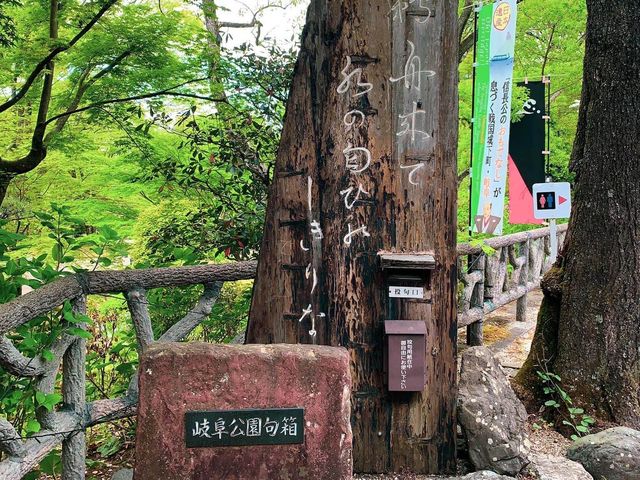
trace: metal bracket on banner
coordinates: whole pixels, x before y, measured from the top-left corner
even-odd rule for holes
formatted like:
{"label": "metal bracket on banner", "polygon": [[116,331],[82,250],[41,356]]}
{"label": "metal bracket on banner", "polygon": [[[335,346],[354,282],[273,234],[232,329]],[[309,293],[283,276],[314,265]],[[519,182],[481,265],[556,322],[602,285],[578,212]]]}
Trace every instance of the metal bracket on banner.
{"label": "metal bracket on banner", "polygon": [[542,83],[545,84],[549,84],[551,82],[550,77],[551,76],[543,75],[542,78]]}
{"label": "metal bracket on banner", "polygon": [[541,152],[543,153],[541,154],[546,155],[550,155],[551,152],[547,150]]}
{"label": "metal bracket on banner", "polygon": [[479,2],[475,2],[474,7],[474,11],[477,13],[479,13],[483,5],[481,1]]}

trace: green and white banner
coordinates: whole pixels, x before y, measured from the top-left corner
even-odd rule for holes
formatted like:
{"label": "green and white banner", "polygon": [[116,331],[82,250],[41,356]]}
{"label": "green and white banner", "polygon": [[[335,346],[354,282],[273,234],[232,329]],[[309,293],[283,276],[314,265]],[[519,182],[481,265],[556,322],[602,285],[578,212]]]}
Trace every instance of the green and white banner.
{"label": "green and white banner", "polygon": [[512,80],[516,27],[517,5],[516,0],[500,0],[485,6],[479,11],[476,53],[473,143],[472,189],[471,196],[471,226],[473,232],[498,235],[502,234],[507,171],[511,114]]}

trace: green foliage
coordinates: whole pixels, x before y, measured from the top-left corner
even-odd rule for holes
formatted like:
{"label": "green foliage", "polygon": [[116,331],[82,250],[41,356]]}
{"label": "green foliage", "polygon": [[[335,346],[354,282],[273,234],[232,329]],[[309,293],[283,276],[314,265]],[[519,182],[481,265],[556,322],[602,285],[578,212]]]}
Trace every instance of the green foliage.
{"label": "green foliage", "polygon": [[[100,228],[95,233],[90,235],[84,220],[73,217],[69,206],[52,203],[51,208],[52,213],[40,212],[34,212],[35,217],[39,220],[41,226],[49,239],[53,240],[51,251],[51,259],[56,262],[55,271],[63,269],[66,264],[79,260],[77,256],[83,256],[85,261],[80,265],[91,265],[93,271],[99,266],[108,267],[112,262],[108,255],[115,255],[122,256],[126,254],[126,248],[123,240],[116,231],[107,225]],[[79,266],[72,266],[74,271],[82,271],[87,269]]]}
{"label": "green foliage", "polygon": [[562,424],[571,428],[574,433],[570,434],[572,439],[576,441],[579,437],[590,434],[590,428],[595,422],[594,418],[585,413],[584,409],[574,406],[572,399],[562,387],[562,382],[561,377],[549,371],[543,365],[543,370],[537,370],[537,374],[543,382],[543,389],[544,393],[549,399],[545,401],[544,406],[556,412],[562,419]]}
{"label": "green foliage", "polygon": [[11,10],[11,7],[20,6],[20,2],[17,0],[0,0],[0,46],[5,47],[14,45],[17,39],[17,33],[15,23],[11,15],[7,13],[7,10]]}
{"label": "green foliage", "polygon": [[493,256],[496,252],[496,250],[485,242],[486,239],[480,238],[469,238],[468,243],[473,247],[477,248],[481,248],[483,253],[488,256]]}
{"label": "green foliage", "polygon": [[125,139],[121,144],[132,153],[132,158],[142,164],[146,174],[142,177],[146,181],[161,181],[162,185],[157,191],[166,197],[149,217],[155,217],[150,229],[138,231],[146,253],[163,262],[171,261],[172,246],[191,249],[202,257],[223,255],[228,258],[243,259],[254,257],[260,247],[268,188],[272,176],[295,54],[293,50],[284,51],[272,45],[266,53],[258,53],[245,45],[221,59],[217,76],[223,79],[228,102],[212,113],[198,114],[196,107],[173,114],[156,110],[144,130],[150,125],[181,133],[181,140],[172,144],[168,140],[158,144],[148,138],[147,148],[154,153],[143,157],[131,149],[131,143]]}
{"label": "green foliage", "polygon": [[[68,206],[52,204],[49,211],[37,212],[36,217],[40,229],[45,232],[52,246],[49,252],[35,257],[27,255],[23,243],[26,236],[9,232],[6,221],[0,222],[0,300],[4,303],[20,295],[23,287],[37,288],[67,274],[69,270],[84,270],[86,266],[107,265],[111,254],[121,255],[125,253],[121,239],[115,231],[105,226],[98,232],[89,235],[84,231],[85,223],[71,215]],[[75,336],[89,340],[89,356],[91,360],[94,337],[91,330],[98,331],[100,322],[95,322],[90,316],[73,312],[71,302],[65,302],[61,307],[18,327],[7,336],[27,359],[40,357],[43,361],[53,361],[54,357],[51,346],[56,339],[64,335]],[[7,372],[0,372],[0,414],[6,417],[21,435],[29,436],[38,434],[41,426],[37,419],[37,412],[51,412],[61,403],[62,397],[61,393],[39,391],[32,378],[15,378]],[[52,452],[42,461],[38,472],[51,475],[59,473],[59,452]],[[92,374],[92,364],[88,362],[88,377]],[[125,379],[121,377],[120,382],[124,384]],[[56,383],[59,387],[59,378]]]}
{"label": "green foliage", "polygon": [[581,91],[582,63],[584,52],[584,34],[586,26],[586,0],[525,0],[519,7],[516,70],[518,77],[528,76],[530,80],[543,74],[550,75],[552,99],[551,106],[551,173],[557,181],[568,181],[573,180],[567,169],[576,129],[578,109]]}
{"label": "green foliage", "polygon": [[511,119],[512,123],[516,123],[521,120],[524,115],[520,107],[529,99],[530,93],[529,89],[525,86],[520,86],[514,84],[512,92]]}
{"label": "green foliage", "polygon": [[29,473],[23,477],[23,480],[36,480],[43,477],[43,475],[49,478],[58,478],[62,471],[61,453],[59,449],[55,449],[47,454],[40,463],[37,469]]}

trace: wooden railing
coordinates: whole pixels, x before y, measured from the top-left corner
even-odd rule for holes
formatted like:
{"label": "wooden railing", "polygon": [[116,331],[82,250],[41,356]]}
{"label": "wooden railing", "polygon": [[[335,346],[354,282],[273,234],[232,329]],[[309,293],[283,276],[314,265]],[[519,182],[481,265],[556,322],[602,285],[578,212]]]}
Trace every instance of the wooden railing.
{"label": "wooden railing", "polygon": [[[484,253],[482,246],[473,246],[469,244],[459,244],[457,249],[459,280],[463,286],[458,311],[458,328],[467,327],[467,343],[473,346],[482,345],[482,328],[484,317],[493,311],[516,300],[516,321],[526,321],[527,293],[539,286],[541,277],[551,267],[550,242],[550,228],[539,229],[488,239],[483,245],[495,251],[490,255]],[[567,224],[557,227],[558,244],[562,245],[566,234]]]}
{"label": "wooden railing", "polygon": [[53,357],[46,361],[43,357],[29,358],[22,355],[5,334],[19,326],[70,301],[75,312],[85,314],[87,295],[124,293],[135,330],[139,353],[143,352],[154,341],[146,294],[147,289],[204,285],[204,290],[196,305],[186,315],[167,330],[157,342],[181,341],[209,315],[224,282],[250,279],[255,276],[257,261],[230,264],[139,270],[93,272],[68,276],[53,282],[0,306],[0,365],[8,372],[16,376],[33,378],[37,389],[46,394],[53,392],[57,375],[62,362],[62,384],[63,406],[57,411],[49,412],[38,409],[36,414],[43,429],[32,437],[23,440],[13,426],[5,419],[0,419],[0,450],[5,458],[0,464],[0,480],[19,480],[36,466],[46,454],[62,443],[62,479],[67,480],[81,480],[85,478],[85,428],[134,415],[138,396],[136,375],[131,379],[127,394],[119,398],[86,402],[85,366],[86,340],[81,337],[63,334],[49,349]]}
{"label": "wooden railing", "polygon": [[[181,341],[209,316],[224,282],[254,278],[257,262],[249,261],[228,264],[156,269],[96,272],[76,274],[62,278],[0,306],[0,367],[14,376],[32,378],[38,390],[46,394],[54,391],[57,375],[62,365],[62,407],[52,413],[38,408],[37,416],[43,430],[24,440],[7,419],[0,419],[0,478],[4,480],[18,480],[35,468],[45,455],[62,443],[62,480],[81,480],[85,478],[85,428],[134,415],[138,396],[136,375],[131,379],[127,393],[119,398],[86,402],[85,364],[86,340],[81,337],[64,334],[50,346],[48,360],[42,357],[30,358],[23,355],[5,335],[9,332],[41,315],[49,313],[69,300],[75,313],[85,313],[87,295],[124,293],[137,338],[138,352],[142,353],[153,342]],[[458,245],[460,280],[463,286],[458,317],[459,327],[468,327],[468,343],[475,345],[482,343],[482,323],[484,315],[507,303],[518,300],[518,319],[522,321],[526,305],[526,294],[538,286],[541,275],[549,266],[549,229],[537,230],[491,239],[484,244],[496,250],[494,255],[486,255],[481,247],[464,244]],[[151,289],[169,287],[186,287],[203,284],[204,290],[195,307],[156,340],[153,336],[146,292]],[[566,227],[561,226],[558,230],[563,237]]]}

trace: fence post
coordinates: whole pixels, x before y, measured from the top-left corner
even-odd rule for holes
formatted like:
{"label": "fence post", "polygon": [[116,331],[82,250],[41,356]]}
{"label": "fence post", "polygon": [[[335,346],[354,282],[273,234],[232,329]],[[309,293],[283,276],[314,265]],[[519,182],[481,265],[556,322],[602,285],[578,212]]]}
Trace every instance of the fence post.
{"label": "fence post", "polygon": [[[476,284],[470,302],[470,309],[477,307],[483,308],[484,304],[485,267],[486,257],[483,252],[478,254],[470,255],[468,260],[469,264],[468,269],[470,273],[473,270],[477,270],[481,271],[481,275],[480,280]],[[483,346],[483,315],[481,319],[467,326],[467,344],[470,346]]]}
{"label": "fence post", "polygon": [[138,346],[138,354],[141,355],[150,344],[154,343],[154,336],[148,308],[149,303],[146,294],[146,290],[142,288],[135,288],[126,292],[125,296],[136,334]]}
{"label": "fence post", "polygon": [[[85,371],[86,355],[86,339],[77,337],[64,354],[63,361],[63,381],[62,385],[63,401],[66,407],[72,409],[80,418],[84,416],[86,404],[86,375]],[[78,431],[70,435],[62,444],[62,480],[85,480],[85,467],[86,447],[84,431]],[[82,295],[73,301],[73,313],[86,315],[86,296]],[[85,328],[85,324],[78,324],[81,328]]]}
{"label": "fence post", "polygon": [[[519,284],[526,287],[529,280],[529,266],[530,260],[529,256],[530,244],[531,239],[527,239],[526,241],[520,244],[519,258],[524,257],[524,262],[521,268],[520,275]],[[522,322],[526,322],[527,318],[527,309],[528,295],[526,292],[522,297],[518,298],[516,306],[516,321]]]}

